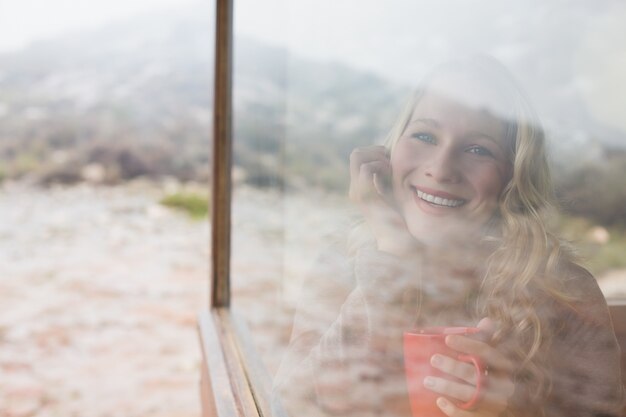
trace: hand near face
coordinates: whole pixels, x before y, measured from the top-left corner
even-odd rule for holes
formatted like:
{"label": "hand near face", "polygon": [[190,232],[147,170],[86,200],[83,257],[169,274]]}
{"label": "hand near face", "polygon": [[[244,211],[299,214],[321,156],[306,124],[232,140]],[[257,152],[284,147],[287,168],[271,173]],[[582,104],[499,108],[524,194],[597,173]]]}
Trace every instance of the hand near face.
{"label": "hand near face", "polygon": [[354,149],[350,156],[350,172],[351,178],[349,194],[350,199],[357,205],[365,218],[376,239],[379,250],[398,255],[404,254],[413,243],[413,239],[407,230],[404,220],[394,207],[393,197],[391,189],[391,167],[385,146],[369,146]]}
{"label": "hand near face", "polygon": [[427,377],[423,383],[428,389],[443,395],[436,401],[439,408],[447,415],[451,417],[468,417],[472,416],[489,417],[499,416],[508,407],[509,401],[515,390],[513,379],[514,367],[512,361],[496,349],[484,341],[490,338],[494,330],[492,321],[486,318],[479,322],[478,327],[482,329],[483,340],[457,335],[451,335],[446,338],[446,344],[461,353],[480,357],[488,369],[488,373],[483,380],[482,394],[475,408],[471,410],[465,410],[456,405],[455,402],[466,402],[470,400],[475,390],[476,378],[476,371],[473,365],[439,354],[431,357],[431,364],[443,372],[460,379],[465,382],[456,382],[450,379]]}

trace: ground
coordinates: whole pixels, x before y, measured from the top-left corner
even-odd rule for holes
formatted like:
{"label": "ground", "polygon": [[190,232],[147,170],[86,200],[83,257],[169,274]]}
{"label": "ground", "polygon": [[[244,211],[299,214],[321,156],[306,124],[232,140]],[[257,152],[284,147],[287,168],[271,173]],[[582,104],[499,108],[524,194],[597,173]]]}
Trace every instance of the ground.
{"label": "ground", "polygon": [[188,417],[199,415],[198,387],[199,349],[195,328],[196,314],[206,305],[208,290],[208,222],[195,222],[158,205],[159,190],[139,184],[115,188],[94,188],[86,186],[42,190],[7,184],[0,195],[0,309],[0,416],[64,416],[121,416]]}
{"label": "ground", "polygon": [[[0,417],[196,417],[200,415],[198,388],[200,355],[196,326],[196,314],[207,306],[209,266],[209,221],[195,221],[158,203],[169,187],[137,182],[117,187],[94,187],[85,185],[44,190],[16,183],[5,183],[0,191],[0,378]],[[281,197],[277,194],[242,188],[235,195],[233,206],[233,307],[250,326],[255,343],[271,375],[277,368],[288,339],[299,283],[314,260],[324,236],[341,225],[342,217],[335,214],[340,204],[315,194]],[[613,271],[598,280],[607,296],[626,295],[626,271]]]}

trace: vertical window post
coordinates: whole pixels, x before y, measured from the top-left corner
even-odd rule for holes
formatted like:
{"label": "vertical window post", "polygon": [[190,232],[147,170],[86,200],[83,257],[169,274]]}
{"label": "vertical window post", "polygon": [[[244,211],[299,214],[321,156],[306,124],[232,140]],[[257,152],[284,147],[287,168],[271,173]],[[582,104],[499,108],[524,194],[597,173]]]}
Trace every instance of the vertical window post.
{"label": "vertical window post", "polygon": [[232,68],[233,24],[233,0],[216,0],[216,35],[214,87],[213,152],[212,195],[212,245],[211,288],[210,307],[228,307],[230,303],[230,278],[231,192],[232,129]]}

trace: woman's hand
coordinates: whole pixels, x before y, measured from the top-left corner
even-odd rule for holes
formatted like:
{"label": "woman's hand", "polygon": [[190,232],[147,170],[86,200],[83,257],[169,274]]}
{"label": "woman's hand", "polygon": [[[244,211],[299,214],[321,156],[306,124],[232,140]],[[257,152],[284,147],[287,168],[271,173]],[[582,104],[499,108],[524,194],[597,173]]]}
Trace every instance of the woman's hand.
{"label": "woman's hand", "polygon": [[494,331],[492,321],[486,318],[479,322],[478,327],[482,329],[481,335],[486,337],[482,340],[477,340],[466,336],[452,335],[446,337],[446,343],[449,347],[462,353],[479,357],[487,367],[488,373],[483,379],[480,397],[473,410],[464,410],[455,404],[470,401],[474,393],[477,379],[475,367],[471,364],[465,363],[440,354],[434,355],[431,359],[431,364],[438,369],[464,381],[465,383],[434,377],[427,377],[424,382],[425,386],[436,393],[444,394],[437,401],[437,405],[449,417],[468,417],[472,416],[489,417],[496,417],[506,410],[510,400],[515,390],[513,379],[514,366],[512,361],[485,341],[489,339]]}
{"label": "woman's hand", "polygon": [[385,146],[369,146],[354,149],[350,156],[350,171],[351,179],[349,193],[349,197],[359,208],[371,229],[377,242],[378,249],[396,255],[403,255],[414,242],[406,227],[404,220],[394,207],[391,179],[391,167]]}

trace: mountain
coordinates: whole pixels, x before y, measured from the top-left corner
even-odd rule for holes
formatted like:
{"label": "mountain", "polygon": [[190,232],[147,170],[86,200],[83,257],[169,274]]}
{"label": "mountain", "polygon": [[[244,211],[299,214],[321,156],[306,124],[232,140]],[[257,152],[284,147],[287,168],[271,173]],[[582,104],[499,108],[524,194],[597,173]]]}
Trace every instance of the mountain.
{"label": "mountain", "polygon": [[[134,174],[175,175],[184,177],[205,176],[212,120],[212,59],[213,43],[210,21],[199,13],[181,13],[175,14],[156,14],[133,19],[90,32],[37,43],[20,52],[0,55],[0,168],[7,175],[19,175],[41,168],[48,173],[61,160],[64,172],[94,162],[113,163],[114,157],[102,158],[102,148],[136,148],[136,158],[142,159],[146,170],[134,169]],[[258,185],[279,185],[293,176],[293,183],[345,186],[347,156],[353,147],[380,139],[400,105],[401,89],[373,75],[353,70],[339,64],[311,62],[289,54],[287,50],[243,38],[236,41],[234,93],[235,164],[249,181]]]}
{"label": "mountain", "polygon": [[[111,169],[110,178],[120,180],[138,175],[172,175],[185,179],[207,179],[212,117],[212,64],[213,40],[209,15],[189,9],[174,13],[145,15],[95,30],[36,43],[19,52],[0,55],[0,176],[18,176],[37,171],[40,176],[70,180],[80,180],[83,166],[97,163]],[[303,58],[284,48],[265,44],[248,38],[237,37],[234,58],[234,158],[236,178],[261,186],[320,186],[344,191],[348,180],[347,158],[353,147],[379,142],[393,122],[409,89],[380,77],[336,62],[321,62]],[[607,148],[626,147],[625,133],[604,126],[593,119],[581,101],[563,93],[570,87],[554,82],[534,86],[539,108],[557,108],[571,123],[546,121],[554,162],[560,172],[571,172],[583,165],[603,163],[607,156]],[[537,67],[528,67],[520,71],[529,74]],[[537,53],[550,54],[549,46]]]}

